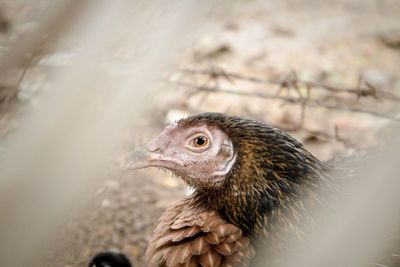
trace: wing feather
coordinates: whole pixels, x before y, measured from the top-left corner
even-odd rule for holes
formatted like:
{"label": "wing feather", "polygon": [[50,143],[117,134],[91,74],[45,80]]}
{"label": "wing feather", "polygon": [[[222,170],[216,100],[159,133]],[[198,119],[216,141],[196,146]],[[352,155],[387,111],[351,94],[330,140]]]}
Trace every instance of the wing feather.
{"label": "wing feather", "polygon": [[167,209],[165,213],[161,217],[159,224],[153,234],[146,252],[146,258],[150,266],[175,267],[218,267],[222,266],[227,267],[243,267],[248,266],[251,259],[254,255],[254,250],[248,237],[244,236],[242,231],[236,226],[227,222],[216,211],[209,211],[193,205],[191,199],[186,199]]}
{"label": "wing feather", "polygon": [[183,244],[176,246],[172,246],[167,249],[164,256],[165,256],[165,261],[167,266],[178,266],[179,264],[183,264],[189,261],[192,256],[192,254],[190,248],[190,244]]}
{"label": "wing feather", "polygon": [[209,250],[210,248],[210,243],[208,243],[204,236],[202,236],[196,239],[191,242],[191,250],[194,256],[195,255],[199,255],[203,254]]}
{"label": "wing feather", "polygon": [[220,266],[221,260],[221,255],[220,255],[212,250],[208,250],[205,254],[200,255],[199,262],[201,266],[206,267],[216,267]]}
{"label": "wing feather", "polygon": [[229,256],[236,252],[236,243],[232,243],[222,242],[215,247],[215,251],[216,251],[220,254],[224,256]]}

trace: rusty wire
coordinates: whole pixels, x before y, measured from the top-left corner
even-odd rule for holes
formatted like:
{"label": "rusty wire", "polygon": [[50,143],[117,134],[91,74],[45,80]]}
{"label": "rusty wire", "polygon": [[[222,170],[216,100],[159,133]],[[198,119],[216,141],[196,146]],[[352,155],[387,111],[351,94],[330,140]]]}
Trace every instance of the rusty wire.
{"label": "rusty wire", "polygon": [[[181,80],[174,81],[174,83],[185,88],[195,89],[190,92],[190,96],[201,92],[205,93],[201,100],[202,103],[208,94],[213,93],[219,93],[230,94],[248,97],[254,97],[269,100],[276,100],[300,106],[299,118],[297,123],[291,127],[280,125],[273,125],[286,131],[293,132],[301,131],[329,140],[334,140],[343,144],[349,148],[358,148],[355,144],[340,135],[338,126],[335,124],[332,130],[320,131],[309,129],[304,126],[307,108],[322,108],[330,110],[363,114],[367,114],[382,119],[388,120],[396,123],[400,123],[400,117],[391,114],[370,110],[363,107],[356,107],[339,103],[339,101],[332,102],[328,102],[324,99],[318,98],[312,98],[312,92],[316,90],[324,90],[335,96],[341,94],[353,95],[359,104],[360,98],[368,98],[375,101],[382,100],[396,102],[400,102],[400,97],[382,88],[378,88],[363,80],[360,74],[356,87],[342,86],[336,86],[320,82],[303,80],[299,78],[295,71],[291,71],[283,75],[277,79],[263,79],[225,70],[211,65],[209,69],[199,69],[185,68],[181,71],[185,74],[189,74],[193,77],[200,76],[205,76],[207,82],[200,84],[196,78],[192,82]],[[278,92],[256,92],[244,89],[239,90],[221,87],[220,83],[220,79],[224,79],[233,85],[236,80],[265,85],[278,85]],[[301,91],[302,87],[306,89],[305,96]],[[290,91],[296,92],[296,95],[290,95]],[[283,91],[288,92],[284,97]]]}
{"label": "rusty wire", "polygon": [[236,72],[227,71],[221,68],[212,67],[207,70],[199,70],[188,68],[181,69],[185,73],[199,75],[205,75],[215,79],[224,78],[231,82],[235,79],[261,84],[278,85],[280,92],[286,89],[288,90],[293,89],[300,93],[299,88],[302,87],[309,89],[322,89],[334,93],[345,93],[355,95],[358,99],[363,98],[371,97],[375,99],[379,99],[400,102],[400,96],[394,94],[386,90],[377,87],[366,81],[365,82],[360,74],[356,87],[351,87],[337,86],[320,82],[300,79],[295,71],[291,71],[283,75],[278,79],[262,79],[257,77],[244,75]]}

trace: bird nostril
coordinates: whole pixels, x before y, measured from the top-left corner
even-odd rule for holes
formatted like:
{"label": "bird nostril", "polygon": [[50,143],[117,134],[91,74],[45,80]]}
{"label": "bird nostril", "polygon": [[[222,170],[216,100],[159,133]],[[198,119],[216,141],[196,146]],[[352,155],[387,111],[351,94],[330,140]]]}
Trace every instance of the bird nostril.
{"label": "bird nostril", "polygon": [[155,144],[151,144],[147,146],[147,150],[150,152],[155,152],[161,149],[160,148],[160,147]]}

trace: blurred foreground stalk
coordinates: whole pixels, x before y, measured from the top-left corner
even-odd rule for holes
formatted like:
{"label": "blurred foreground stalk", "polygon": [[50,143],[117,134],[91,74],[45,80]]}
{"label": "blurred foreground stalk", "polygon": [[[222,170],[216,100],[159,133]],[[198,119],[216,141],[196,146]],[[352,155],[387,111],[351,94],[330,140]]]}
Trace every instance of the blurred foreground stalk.
{"label": "blurred foreground stalk", "polygon": [[[32,110],[21,119],[20,127],[4,142],[0,173],[0,261],[3,266],[29,266],[30,259],[38,253],[39,246],[65,216],[71,206],[77,203],[94,178],[99,177],[109,163],[107,158],[118,146],[123,132],[128,128],[133,115],[143,109],[154,91],[161,72],[178,52],[185,47],[209,9],[211,1],[115,1],[101,0],[99,1],[87,1],[79,5],[79,1],[58,1],[53,10],[47,10],[52,14],[63,14],[63,23],[56,23],[56,18],[50,14],[38,32],[38,36],[30,36],[0,63],[0,68],[20,61],[41,39],[40,35],[49,31],[55,32],[62,28],[62,37],[68,39],[68,46],[61,41],[56,43],[55,52],[73,48],[76,52],[68,65],[52,72],[37,109]],[[80,12],[62,13],[72,11],[64,7],[73,4]]]}
{"label": "blurred foreground stalk", "polygon": [[299,267],[322,266],[330,267],[345,266],[398,266],[399,262],[400,248],[400,181],[399,177],[400,169],[399,163],[400,137],[399,127],[394,125],[391,134],[385,136],[387,140],[381,140],[384,145],[378,149],[373,149],[368,157],[362,156],[358,159],[350,156],[344,164],[345,174],[339,174],[336,179],[341,179],[345,176],[350,176],[338,194],[333,196],[333,200],[329,207],[334,207],[329,212],[328,220],[322,220],[317,228],[305,230],[312,236],[306,243],[295,245],[296,254],[295,261],[290,260],[285,264],[278,266],[295,266]]}

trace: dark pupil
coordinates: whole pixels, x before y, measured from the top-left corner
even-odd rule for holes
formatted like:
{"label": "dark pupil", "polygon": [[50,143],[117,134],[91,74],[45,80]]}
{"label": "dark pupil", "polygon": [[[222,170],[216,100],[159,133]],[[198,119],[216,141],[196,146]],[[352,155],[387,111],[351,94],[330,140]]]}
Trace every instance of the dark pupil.
{"label": "dark pupil", "polygon": [[204,137],[197,137],[196,140],[196,144],[200,146],[204,145],[206,142],[206,138]]}

